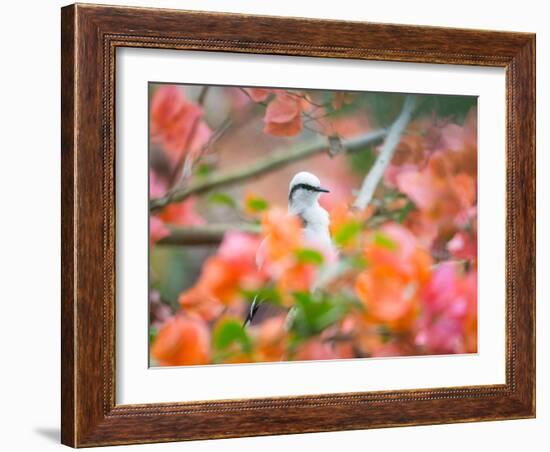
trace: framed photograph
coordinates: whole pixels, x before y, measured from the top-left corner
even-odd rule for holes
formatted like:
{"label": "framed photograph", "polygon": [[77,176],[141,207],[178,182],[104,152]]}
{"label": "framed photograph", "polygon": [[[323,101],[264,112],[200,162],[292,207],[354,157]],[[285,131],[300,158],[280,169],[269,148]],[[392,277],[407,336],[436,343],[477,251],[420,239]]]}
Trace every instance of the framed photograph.
{"label": "framed photograph", "polygon": [[77,447],[524,418],[535,417],[535,38],[533,34],[75,4],[62,9],[62,443]]}

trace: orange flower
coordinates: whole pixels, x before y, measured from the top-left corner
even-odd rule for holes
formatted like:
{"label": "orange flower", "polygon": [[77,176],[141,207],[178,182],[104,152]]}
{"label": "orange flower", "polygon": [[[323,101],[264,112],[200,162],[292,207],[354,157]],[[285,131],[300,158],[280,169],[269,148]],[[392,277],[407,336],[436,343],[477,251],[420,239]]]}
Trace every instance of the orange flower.
{"label": "orange flower", "polygon": [[302,291],[309,292],[313,284],[317,271],[316,267],[311,264],[301,263],[292,260],[276,280],[277,287],[281,296],[281,301],[283,305],[288,307],[293,305],[294,301],[293,293]]}
{"label": "orange flower", "polygon": [[268,211],[262,218],[262,229],[266,239],[264,248],[265,258],[271,261],[278,261],[286,258],[302,246],[302,226],[298,218],[290,215],[282,209],[275,208]]}
{"label": "orange flower", "polygon": [[188,313],[192,313],[198,315],[207,321],[213,320],[215,318],[222,312],[224,307],[220,300],[214,297],[212,293],[205,284],[197,284],[188,290],[180,294],[178,301],[181,307]]}
{"label": "orange flower", "polygon": [[282,361],[285,357],[288,340],[287,332],[285,329],[286,315],[282,315],[269,318],[262,322],[255,328],[253,332],[256,338],[256,351],[258,355],[258,360],[264,362]]}
{"label": "orange flower", "polygon": [[202,284],[206,287],[208,287],[211,294],[214,298],[223,302],[231,302],[238,293],[241,269],[229,263],[217,256],[215,256],[207,261],[204,266],[199,284]]}
{"label": "orange flower", "polygon": [[262,227],[265,237],[258,252],[258,262],[262,269],[276,284],[280,294],[283,306],[291,306],[293,302],[293,292],[300,291],[309,291],[317,274],[318,266],[310,262],[301,261],[297,256],[303,249],[310,249],[320,253],[325,262],[334,258],[330,251],[318,248],[317,244],[305,244],[303,239],[302,224],[298,218],[287,213],[278,207],[270,210],[263,216]]}
{"label": "orange flower", "polygon": [[193,287],[180,294],[179,301],[181,306],[198,313],[204,318],[209,320],[218,315],[221,310],[222,305],[233,305],[242,301],[241,289],[254,290],[260,286],[264,278],[256,266],[255,257],[258,246],[259,239],[254,236],[237,232],[227,232],[217,254],[208,259],[204,264],[198,281]]}
{"label": "orange flower", "polygon": [[209,139],[211,132],[207,125],[202,122],[203,111],[200,106],[187,100],[183,92],[178,86],[168,85],[160,88],[155,92],[151,100],[150,115],[151,136],[153,140],[159,142],[173,159],[177,159],[182,152],[188,152],[198,148]]}
{"label": "orange flower", "polygon": [[426,151],[424,140],[420,133],[410,133],[403,136],[395,151],[392,161],[393,165],[401,166],[407,164],[417,165],[422,163],[425,161]]}
{"label": "orange flower", "polygon": [[364,253],[369,267],[356,278],[355,289],[358,296],[367,308],[367,318],[377,322],[385,323],[395,330],[404,330],[410,327],[417,316],[421,290],[430,276],[431,256],[417,245],[415,237],[405,228],[397,224],[390,223],[383,226],[379,232],[372,234],[366,246]]}
{"label": "orange flower", "polygon": [[182,314],[178,314],[165,322],[159,332],[152,346],[152,354],[158,361],[160,365],[165,366],[194,365],[207,364],[210,360],[210,336],[208,328],[204,321],[199,318]]}
{"label": "orange flower", "polygon": [[201,312],[208,318],[210,313],[218,312],[216,305],[223,304],[229,305],[239,299],[239,293],[241,272],[239,268],[234,266],[217,256],[213,256],[206,261],[204,265],[199,279],[195,286],[181,294],[179,298],[179,302],[182,307],[189,307],[197,310]]}
{"label": "orange flower", "polygon": [[292,136],[296,135],[301,131],[303,126],[301,112],[307,105],[307,101],[301,98],[297,95],[293,95],[286,92],[281,92],[270,102],[266,110],[264,119],[265,125],[264,132],[277,136]]}
{"label": "orange flower", "polygon": [[294,359],[299,361],[310,360],[324,360],[335,359],[339,358],[339,357],[329,342],[324,342],[319,339],[310,339],[305,342],[299,346],[295,354]]}
{"label": "orange flower", "polygon": [[453,174],[450,169],[451,163],[447,161],[447,155],[440,153],[431,157],[428,167],[420,171],[408,171],[397,175],[397,185],[400,190],[412,199],[417,207],[427,215],[432,221],[441,222],[452,222],[460,212],[474,205],[476,197],[476,187],[474,178],[466,173]]}
{"label": "orange flower", "polygon": [[341,203],[330,209],[330,228],[331,236],[338,246],[347,250],[354,250],[360,245],[361,233],[364,222],[373,214],[376,208],[372,203],[365,209],[357,210],[351,209],[347,203]]}
{"label": "orange flower", "polygon": [[474,108],[468,114],[462,126],[446,120],[440,120],[425,118],[416,121],[409,126],[409,134],[404,136],[391,163],[385,174],[386,185],[394,186],[411,199],[418,210],[411,212],[404,224],[425,242],[430,247],[435,243],[436,247],[443,248],[446,242],[462,227],[461,218],[475,206],[477,195],[477,135],[476,112]]}

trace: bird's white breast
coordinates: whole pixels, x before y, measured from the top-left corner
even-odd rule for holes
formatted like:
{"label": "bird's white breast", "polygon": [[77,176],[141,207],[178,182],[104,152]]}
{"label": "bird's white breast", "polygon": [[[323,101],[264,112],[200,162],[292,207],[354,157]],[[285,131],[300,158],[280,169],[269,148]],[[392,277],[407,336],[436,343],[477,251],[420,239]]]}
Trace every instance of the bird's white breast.
{"label": "bird's white breast", "polygon": [[304,227],[303,231],[305,240],[313,245],[318,244],[331,248],[332,248],[332,242],[329,230],[329,213],[317,203],[316,203],[300,211],[298,214],[304,222]]}

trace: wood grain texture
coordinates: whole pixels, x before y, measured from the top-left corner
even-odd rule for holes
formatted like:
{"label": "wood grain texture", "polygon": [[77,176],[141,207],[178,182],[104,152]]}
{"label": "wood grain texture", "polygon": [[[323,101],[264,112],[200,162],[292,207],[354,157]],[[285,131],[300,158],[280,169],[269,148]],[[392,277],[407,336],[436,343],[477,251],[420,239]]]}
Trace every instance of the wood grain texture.
{"label": "wood grain texture", "polygon": [[[77,4],[62,8],[62,433],[62,443],[76,447],[352,429],[534,417],[535,411],[535,86],[535,38],[533,34],[269,17],[86,5]],[[115,206],[114,73],[117,47],[141,47],[270,54],[505,67],[506,71],[507,123],[506,302],[506,384],[502,385],[205,402],[116,406],[115,401]]]}
{"label": "wood grain texture", "polygon": [[61,409],[63,416],[63,426],[61,434],[61,439],[64,444],[75,444],[75,432],[74,428],[76,388],[74,384],[75,371],[74,354],[75,335],[74,320],[75,310],[73,305],[76,299],[74,295],[74,252],[75,248],[74,233],[75,218],[74,213],[74,182],[75,118],[74,98],[75,66],[74,51],[75,47],[74,32],[74,8],[62,9],[62,22],[61,39],[62,43],[61,60],[62,81],[61,86],[62,96],[61,103],[62,119],[61,144],[61,206],[62,224],[61,239],[62,273],[61,296],[62,308],[61,329],[61,388],[62,392]]}

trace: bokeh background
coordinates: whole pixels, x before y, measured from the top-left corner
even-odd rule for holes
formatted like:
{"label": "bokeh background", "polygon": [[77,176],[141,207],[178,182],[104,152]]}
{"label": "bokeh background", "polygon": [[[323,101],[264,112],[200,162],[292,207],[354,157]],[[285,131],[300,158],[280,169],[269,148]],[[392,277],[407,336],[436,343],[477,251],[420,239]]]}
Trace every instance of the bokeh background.
{"label": "bokeh background", "polygon": [[[294,89],[151,84],[149,88],[150,224],[150,365],[164,366],[465,353],[477,352],[477,98],[468,96],[416,95],[385,93],[321,91]],[[315,173],[332,193],[322,196],[320,202],[330,215],[332,238],[339,251],[336,257],[303,241],[298,221],[286,214],[289,180],[302,169]],[[375,193],[366,205],[356,205],[362,185],[375,166],[390,131],[408,104],[414,105],[376,185]],[[242,327],[250,302],[259,295],[264,302],[250,326]],[[267,238],[266,264],[258,267],[256,258],[261,242]]]}

